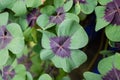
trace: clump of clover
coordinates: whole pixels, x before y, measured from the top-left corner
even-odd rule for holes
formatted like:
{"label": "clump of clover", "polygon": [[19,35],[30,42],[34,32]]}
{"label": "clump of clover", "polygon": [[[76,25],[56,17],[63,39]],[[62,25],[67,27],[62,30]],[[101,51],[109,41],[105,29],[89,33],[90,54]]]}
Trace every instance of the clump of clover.
{"label": "clump of clover", "polygon": [[[58,68],[62,68],[65,72],[69,72],[74,69],[79,67],[81,65],[87,60],[86,54],[80,49],[86,46],[88,42],[88,37],[84,29],[80,24],[81,23],[80,21],[84,18],[84,14],[85,16],[94,12],[94,8],[97,17],[96,30],[97,31],[105,27],[105,33],[109,40],[115,42],[115,46],[119,51],[119,44],[120,38],[118,34],[120,34],[120,19],[119,21],[120,13],[120,0],[1,0],[0,3],[0,79],[7,80],[18,80],[16,79],[24,80],[28,79],[29,80],[37,79],[41,80],[46,79],[52,80],[53,79],[49,76],[50,74],[41,74],[46,72],[43,69],[47,70],[49,66],[47,65],[50,64]],[[118,65],[117,65],[119,61],[119,54],[116,54],[112,56],[105,59],[108,59],[104,61],[101,61],[99,66],[99,70],[101,74],[99,75],[92,73],[89,74],[96,79],[100,80],[113,79],[119,79],[120,77],[120,69]],[[94,80],[86,74],[90,73],[88,72],[86,73],[85,74],[85,78],[89,80],[89,79]],[[27,54],[22,54],[28,52],[24,50],[26,50],[31,51],[31,55]],[[108,66],[104,68],[100,66],[106,65],[107,63],[111,63],[113,64],[108,64]],[[70,80],[67,76],[61,80]],[[101,6],[97,6],[97,2],[99,2]],[[43,68],[40,66],[45,65],[45,67]],[[24,49],[27,45],[28,49]],[[64,74],[61,72],[59,72],[59,74]],[[38,76],[41,75],[40,77]],[[109,76],[112,75],[114,76]]]}

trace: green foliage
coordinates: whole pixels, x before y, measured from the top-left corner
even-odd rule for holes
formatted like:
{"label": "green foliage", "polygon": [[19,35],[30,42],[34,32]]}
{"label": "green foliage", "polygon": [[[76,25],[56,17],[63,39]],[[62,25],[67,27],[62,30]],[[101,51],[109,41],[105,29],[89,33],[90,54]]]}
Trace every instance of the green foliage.
{"label": "green foliage", "polygon": [[120,27],[115,25],[108,25],[105,30],[106,35],[108,39],[115,42],[119,42],[120,40],[119,33],[120,35]]}
{"label": "green foliage", "polygon": [[39,78],[38,80],[45,80],[43,79],[48,80],[52,80],[52,78],[47,74],[42,74]]}
{"label": "green foliage", "polygon": [[[11,70],[12,69],[14,69],[16,73],[14,77],[11,79],[7,79],[10,80],[58,80],[70,80],[67,73],[69,73],[73,70],[77,68],[81,65],[87,60],[87,56],[84,52],[82,48],[84,48],[88,43],[89,42],[88,35],[90,35],[90,41],[91,39],[91,35],[87,29],[87,28],[90,24],[90,33],[95,30],[91,27],[95,23],[91,23],[93,18],[95,19],[95,17],[90,18],[92,14],[96,16],[95,32],[105,28],[105,34],[111,45],[116,48],[115,42],[119,43],[120,41],[120,29],[119,22],[118,20],[118,24],[113,24],[112,21],[108,21],[105,19],[106,13],[106,5],[113,0],[85,0],[85,2],[81,2],[81,0],[0,0],[0,55],[0,80],[2,80],[3,76],[1,74],[5,66],[12,66]],[[98,69],[100,73],[101,74],[97,74],[90,72],[86,72],[85,71],[84,76],[86,80],[102,80],[103,76],[105,75],[113,68],[120,70],[120,54],[116,53],[115,55],[112,51],[104,50],[100,52],[105,56],[110,56],[101,60],[98,65]],[[51,66],[56,68],[58,69],[54,72],[58,72],[56,74],[52,73]],[[10,41],[6,46],[7,41],[6,39],[9,35],[12,36]],[[63,39],[67,37],[69,37],[70,38],[65,41]],[[19,63],[19,59],[20,57],[22,58],[21,63]],[[51,41],[53,37],[56,40]],[[31,61],[31,63],[28,61],[27,63],[27,59]],[[105,49],[107,49],[106,46],[108,45],[105,45]],[[117,49],[119,49],[119,46],[117,46]],[[6,31],[4,31],[4,28],[5,28]],[[112,9],[111,5],[110,8]],[[3,45],[4,43],[5,47]],[[116,17],[115,15],[114,18]],[[10,34],[7,33],[9,32]],[[108,66],[103,66],[106,65]],[[30,67],[29,69],[27,68]]]}
{"label": "green foliage", "polygon": [[[75,5],[72,11],[73,13],[78,14],[81,12],[85,13],[86,14],[91,14],[94,10],[97,5],[97,0],[84,0],[87,2],[83,3],[78,1],[79,2],[75,3]],[[74,1],[75,1],[76,0],[74,0]]]}
{"label": "green foliage", "polygon": [[85,80],[96,80],[97,79],[98,80],[102,80],[101,75],[90,72],[85,72],[84,75]]}
{"label": "green foliage", "polygon": [[6,12],[2,13],[0,15],[0,27],[7,24],[8,20],[8,18],[9,14]]}
{"label": "green foliage", "polygon": [[39,16],[37,20],[37,24],[44,30],[45,30],[55,25],[54,23],[50,23],[49,20],[49,16],[45,14],[43,14]]}
{"label": "green foliage", "polygon": [[108,22],[104,19],[105,7],[101,6],[98,6],[97,8],[96,6],[95,13],[96,11],[97,21],[95,30],[97,31],[105,27],[110,23]]}
{"label": "green foliage", "polygon": [[67,20],[62,23],[61,24],[59,27],[58,32],[58,36],[71,36],[71,40],[70,49],[77,49],[81,48],[87,44],[88,42],[88,37],[85,31],[84,30],[80,24],[79,26],[79,23],[75,21],[71,20]]}

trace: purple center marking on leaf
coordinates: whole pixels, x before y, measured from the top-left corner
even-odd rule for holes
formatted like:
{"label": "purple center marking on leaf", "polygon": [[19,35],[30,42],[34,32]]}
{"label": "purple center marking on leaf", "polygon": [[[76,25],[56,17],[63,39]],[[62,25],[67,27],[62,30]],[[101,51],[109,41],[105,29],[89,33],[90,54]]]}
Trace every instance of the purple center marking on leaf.
{"label": "purple center marking on leaf", "polygon": [[0,27],[0,50],[4,48],[9,44],[12,39],[12,37],[10,33],[6,28],[7,27],[4,26]]}
{"label": "purple center marking on leaf", "polygon": [[29,71],[32,65],[32,62],[28,56],[23,55],[22,57],[17,60],[18,62],[18,64],[22,64],[26,67],[27,71]]}
{"label": "purple center marking on leaf", "polygon": [[40,13],[39,9],[33,9],[27,16],[28,26],[32,27],[33,26],[35,25],[37,17],[41,14]]}
{"label": "purple center marking on leaf", "polygon": [[69,50],[70,44],[70,37],[63,36],[65,37],[62,36],[60,37],[56,37],[50,38],[50,45],[52,50],[54,54],[63,58],[66,57],[70,57],[70,48]]}
{"label": "purple center marking on leaf", "polygon": [[106,74],[103,78],[103,80],[120,80],[120,70],[119,70],[115,68],[114,68]]}
{"label": "purple center marking on leaf", "polygon": [[5,66],[3,69],[3,71],[0,70],[0,71],[2,75],[3,80],[11,80],[15,75],[16,74],[14,69],[11,70],[10,68],[12,67],[9,66]]}
{"label": "purple center marking on leaf", "polygon": [[60,24],[65,18],[65,13],[63,7],[59,7],[56,11],[57,14],[54,16],[50,16],[49,20],[50,20],[51,23]]}
{"label": "purple center marking on leaf", "polygon": [[113,1],[108,3],[106,6],[104,19],[108,22],[109,22],[114,25],[114,24],[119,25],[120,25],[120,0],[113,0]]}
{"label": "purple center marking on leaf", "polygon": [[84,4],[86,3],[86,0],[72,0],[75,2],[73,3],[79,3],[77,2]]}

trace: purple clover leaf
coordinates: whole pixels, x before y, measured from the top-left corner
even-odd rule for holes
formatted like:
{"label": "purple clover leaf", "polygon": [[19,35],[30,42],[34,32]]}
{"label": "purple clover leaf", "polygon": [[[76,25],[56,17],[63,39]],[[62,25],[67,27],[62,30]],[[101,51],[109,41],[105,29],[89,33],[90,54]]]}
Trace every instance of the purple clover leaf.
{"label": "purple clover leaf", "polygon": [[67,12],[70,10],[73,5],[73,0],[54,0],[54,5],[56,9],[60,7],[63,7],[64,11]]}
{"label": "purple clover leaf", "polygon": [[120,11],[119,13],[120,8],[119,4],[120,6],[120,1],[118,0],[114,0],[108,3],[107,4],[106,6],[104,19],[111,24],[116,25],[120,25],[120,19],[119,21],[120,14],[119,16]]}
{"label": "purple clover leaf", "polygon": [[108,0],[105,5],[99,6],[97,7],[95,11],[96,11],[97,20],[96,27],[96,31],[97,31],[105,27],[105,32],[108,39],[115,42],[119,42],[120,40],[120,38],[118,34],[120,34],[120,29],[119,25],[120,27],[119,12],[119,7],[120,1],[118,0],[111,0],[113,1],[109,0]]}
{"label": "purple clover leaf", "polygon": [[[119,80],[120,78],[120,66],[118,65],[120,62],[120,54],[117,53],[113,55],[103,59],[98,63],[98,69],[100,73],[101,74],[97,74],[90,72],[85,72],[84,75],[85,79],[88,80],[95,80],[93,79],[100,80]],[[105,66],[106,65],[108,66]]]}
{"label": "purple clover leaf", "polygon": [[[2,13],[0,15],[0,66],[4,65],[7,61],[9,57],[8,50],[8,46],[11,42],[13,38],[13,37],[7,26],[9,14],[6,12]],[[3,56],[4,56],[4,57],[3,58]]]}
{"label": "purple clover leaf", "polygon": [[11,66],[6,66],[2,69],[4,70],[0,70],[1,73],[0,74],[1,75],[3,80],[11,80],[15,75],[16,74],[14,69],[11,69]]}
{"label": "purple clover leaf", "polygon": [[9,50],[15,54],[19,53],[23,50],[24,46],[24,38],[21,28],[18,24],[14,23],[8,23],[8,19],[9,15],[6,11],[5,13],[1,13],[0,16],[0,21],[1,19],[0,26],[0,49],[6,48],[6,50]]}
{"label": "purple clover leaf", "polygon": [[55,16],[50,16],[50,19],[49,19],[51,23],[59,24],[63,22],[61,21],[64,21],[65,17],[65,13],[63,7],[59,7],[58,9],[57,7],[56,14]]}
{"label": "purple clover leaf", "polygon": [[35,26],[37,18],[40,14],[40,13],[39,9],[34,8],[34,9],[27,14],[27,18],[28,26],[32,27]]}
{"label": "purple clover leaf", "polygon": [[50,44],[51,48],[55,55],[65,58],[63,57],[70,57],[70,48],[69,50],[70,42],[70,37],[64,36],[60,37],[54,37],[50,38]]}
{"label": "purple clover leaf", "polygon": [[[109,0],[111,1],[107,0],[110,1],[106,3],[105,6],[100,6],[96,8],[96,14],[98,17],[97,16],[98,19],[96,29],[96,31],[108,25],[109,24],[116,25],[120,25],[120,22],[118,18],[119,18],[119,7],[120,1],[118,0],[112,0],[114,1]],[[101,9],[101,15],[98,15],[98,14]],[[98,22],[100,22],[104,23],[99,26],[97,25],[101,24]],[[102,19],[101,20],[101,18],[102,18]]]}
{"label": "purple clover leaf", "polygon": [[23,35],[21,29],[19,25],[15,23],[12,23],[8,24],[8,20],[9,14],[6,12],[2,13],[0,15],[0,22],[1,20],[0,25],[0,55],[1,53],[0,58],[0,66],[1,66],[5,65],[7,61],[9,58],[9,54],[8,50],[9,50],[15,54],[19,53],[23,50],[24,46],[24,40]]}
{"label": "purple clover leaf", "polygon": [[32,27],[36,26],[36,21],[39,15],[41,14],[39,9],[37,8],[33,8],[33,9],[29,11],[26,15],[19,18],[19,21],[18,21],[21,26],[23,31],[26,31],[24,30],[28,31],[26,30],[28,27]]}
{"label": "purple clover leaf", "polygon": [[23,55],[23,56],[17,59],[18,64],[22,64],[26,67],[27,71],[30,71],[30,69],[32,65],[32,61],[31,61],[29,56]]}
{"label": "purple clover leaf", "polygon": [[[51,5],[50,8],[54,10],[50,10],[49,9],[50,12],[49,14],[48,11],[45,10],[48,10],[48,7],[49,6],[45,7],[46,8],[42,9],[41,10],[43,14],[40,15],[37,20],[37,24],[44,30],[45,30],[52,27],[56,25],[59,25],[66,20],[77,20],[75,21],[79,22],[79,17],[76,15],[72,13],[69,13],[65,12],[64,8],[62,7],[57,8],[55,12],[54,9],[53,5],[52,7]],[[54,14],[51,14],[52,13]]]}
{"label": "purple clover leaf", "polygon": [[[52,61],[56,67],[60,68],[64,68],[62,69],[67,72],[71,71],[71,70],[76,68],[82,64],[82,63],[86,61],[87,57],[86,57],[85,53],[79,50],[76,50],[83,47],[87,44],[88,40],[88,38],[84,30],[79,24],[78,22],[71,20],[65,20],[67,21],[63,21],[65,22],[59,25],[57,35],[54,34],[50,32],[44,31],[41,32],[43,33],[42,40],[42,46],[45,48],[41,51],[40,55],[41,59],[45,60],[48,59],[52,60]],[[76,27],[73,29],[71,28]],[[67,23],[67,27],[66,25]]]}

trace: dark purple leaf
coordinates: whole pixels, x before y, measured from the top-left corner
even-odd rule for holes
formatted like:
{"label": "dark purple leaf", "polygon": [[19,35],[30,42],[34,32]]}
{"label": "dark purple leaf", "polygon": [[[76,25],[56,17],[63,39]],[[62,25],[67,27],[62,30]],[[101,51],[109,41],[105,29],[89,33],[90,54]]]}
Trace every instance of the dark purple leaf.
{"label": "dark purple leaf", "polygon": [[34,9],[30,12],[29,12],[27,16],[28,26],[32,27],[33,26],[36,24],[36,21],[37,17],[41,14],[40,13],[39,9]]}
{"label": "dark purple leaf", "polygon": [[119,70],[115,68],[114,68],[106,74],[103,78],[103,80],[120,80],[120,70]]}
{"label": "dark purple leaf", "polygon": [[50,20],[51,23],[60,24],[65,18],[65,13],[63,7],[61,7],[56,10],[56,15],[54,16],[50,16],[49,20]]}
{"label": "dark purple leaf", "polygon": [[24,55],[16,61],[18,61],[18,64],[22,64],[26,67],[27,71],[29,71],[32,65],[32,61],[31,61],[29,56]]}
{"label": "dark purple leaf", "polygon": [[12,79],[15,75],[16,74],[14,69],[11,69],[11,66],[5,66],[2,71],[1,69],[0,71],[2,75],[2,79],[4,80],[8,80]]}
{"label": "dark purple leaf", "polygon": [[50,45],[52,50],[55,55],[65,58],[63,57],[69,57],[70,55],[70,48],[69,50],[70,44],[70,37],[69,37],[63,36],[65,37],[56,37],[50,38]]}
{"label": "dark purple leaf", "polygon": [[3,27],[0,27],[0,49],[2,49],[6,47],[10,42],[12,40],[12,36],[8,30],[7,30],[5,26],[1,26]]}
{"label": "dark purple leaf", "polygon": [[104,17],[107,22],[109,22],[114,25],[114,24],[119,25],[120,25],[120,0],[113,0],[113,1],[108,3],[106,6],[105,12],[105,16]]}

